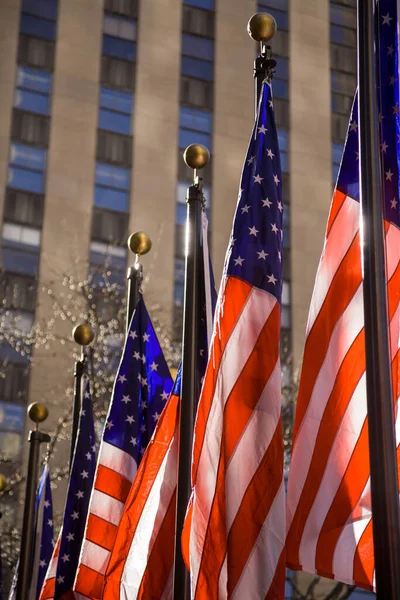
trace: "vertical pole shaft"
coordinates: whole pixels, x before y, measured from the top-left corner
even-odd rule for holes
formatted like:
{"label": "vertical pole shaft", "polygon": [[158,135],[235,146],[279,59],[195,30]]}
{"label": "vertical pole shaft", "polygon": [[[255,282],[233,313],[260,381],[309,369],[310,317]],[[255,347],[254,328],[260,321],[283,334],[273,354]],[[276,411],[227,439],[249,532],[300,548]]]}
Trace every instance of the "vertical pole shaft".
{"label": "vertical pole shaft", "polygon": [[185,286],[183,330],[182,369],[179,451],[175,545],[174,580],[174,600],[190,600],[190,578],[184,563],[181,550],[181,536],[187,507],[191,492],[191,463],[194,425],[200,389],[198,366],[199,270],[201,255],[201,246],[200,242],[201,228],[202,193],[200,188],[195,184],[188,189],[188,200],[186,242],[187,252],[185,270]]}
{"label": "vertical pole shaft", "polygon": [[133,267],[129,267],[127,271],[128,288],[127,291],[127,307],[126,330],[127,334],[129,332],[129,328],[132,317],[139,299],[139,292],[143,277],[142,267],[140,263],[136,263]]}
{"label": "vertical pole shaft", "polygon": [[400,528],[395,436],[389,344],[383,222],[383,205],[379,141],[374,24],[374,0],[358,0],[358,26],[359,126],[362,236],[362,255],[364,279],[364,296],[366,359],[366,374],[372,509],[377,597],[381,600],[398,600],[400,596]]}
{"label": "vertical pole shaft", "polygon": [[255,103],[255,118],[257,118],[258,104],[261,93],[262,85],[266,75],[265,58],[262,53],[255,58],[254,65],[254,73],[255,91],[254,95]]}
{"label": "vertical pole shaft", "polygon": [[35,502],[38,479],[38,466],[40,455],[40,443],[50,441],[50,436],[39,431],[30,431],[29,438],[30,445],[27,476],[26,487],[23,521],[21,539],[20,558],[18,570],[18,575],[16,596],[16,600],[27,600],[29,593],[29,589],[32,572],[32,564],[34,545],[35,513]]}
{"label": "vertical pole shaft", "polygon": [[74,389],[74,397],[72,421],[72,428],[70,448],[70,453],[69,470],[71,471],[78,430],[80,410],[82,405],[82,388],[81,384],[83,375],[85,370],[85,357],[82,349],[82,354],[81,359],[75,362],[74,376],[75,380]]}

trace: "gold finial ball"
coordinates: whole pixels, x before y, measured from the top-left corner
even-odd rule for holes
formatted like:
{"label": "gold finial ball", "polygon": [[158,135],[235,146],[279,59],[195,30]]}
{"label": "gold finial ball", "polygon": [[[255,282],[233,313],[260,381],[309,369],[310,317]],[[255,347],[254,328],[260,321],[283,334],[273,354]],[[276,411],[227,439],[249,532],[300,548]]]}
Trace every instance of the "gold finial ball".
{"label": "gold finial ball", "polygon": [[94,337],[94,331],[89,325],[85,324],[82,324],[75,326],[72,332],[74,340],[78,344],[82,346],[87,346],[93,341]]}
{"label": "gold finial ball", "polygon": [[4,491],[7,485],[7,481],[5,476],[2,474],[0,474],[0,493]]}
{"label": "gold finial ball", "polygon": [[33,403],[28,406],[28,415],[32,422],[39,423],[44,422],[47,418],[49,413],[47,408],[43,404],[37,403]]}
{"label": "gold finial ball", "polygon": [[204,145],[198,144],[192,144],[185,149],[183,156],[184,160],[187,166],[192,169],[200,169],[204,168],[207,164],[210,157],[208,149]]}
{"label": "gold finial ball", "polygon": [[137,255],[143,255],[147,254],[150,250],[152,246],[152,242],[149,236],[145,233],[141,231],[137,231],[129,236],[127,244],[131,252]]}
{"label": "gold finial ball", "polygon": [[254,41],[259,42],[266,42],[272,39],[277,29],[277,25],[276,21],[273,16],[268,13],[255,13],[250,19],[247,26],[247,30],[249,35]]}

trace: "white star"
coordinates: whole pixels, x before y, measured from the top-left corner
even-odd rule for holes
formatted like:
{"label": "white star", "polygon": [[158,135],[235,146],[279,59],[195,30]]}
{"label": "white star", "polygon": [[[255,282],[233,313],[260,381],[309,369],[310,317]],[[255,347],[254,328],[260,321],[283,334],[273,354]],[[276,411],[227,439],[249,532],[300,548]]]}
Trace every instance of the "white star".
{"label": "white star", "polygon": [[53,526],[53,521],[52,519],[48,519],[47,523],[49,527],[50,526]]}
{"label": "white star", "polygon": [[248,228],[250,233],[248,234],[251,235],[255,235],[253,236],[257,237],[257,232],[258,234],[259,230],[257,230],[255,226],[251,227],[250,229],[250,227]]}
{"label": "white star", "polygon": [[141,409],[143,410],[147,408],[147,404],[146,401],[142,401],[141,404]]}
{"label": "white star", "polygon": [[144,363],[142,364],[146,364],[146,357],[144,353],[141,358],[141,361]]}
{"label": "white star", "polygon": [[47,500],[45,500],[44,503],[44,507],[47,508],[50,506],[50,502]]}
{"label": "white star", "polygon": [[123,395],[121,401],[121,402],[125,403],[125,405],[130,402],[131,402],[131,399],[129,395]]}
{"label": "white star", "polygon": [[393,56],[394,51],[394,47],[392,45],[387,48],[387,51],[388,49],[387,54],[389,56]]}
{"label": "white star", "polygon": [[280,212],[282,212],[283,211],[283,207],[281,202],[279,201],[278,200],[277,206]]}
{"label": "white star", "polygon": [[145,342],[149,341],[150,335],[146,333],[144,334],[143,335],[143,341]]}
{"label": "white star", "polygon": [[238,198],[240,199],[242,195],[242,193],[246,190],[241,188],[240,187],[238,194]]}
{"label": "white star", "polygon": [[138,379],[141,383],[142,377],[140,373],[139,372],[138,377]]}
{"label": "white star", "polygon": [[159,422],[158,421],[160,417],[160,413],[159,415],[157,411],[156,414],[155,412],[152,416],[155,422]]}
{"label": "white star", "polygon": [[200,349],[200,356],[204,356],[204,349]]}
{"label": "white star", "polygon": [[259,173],[258,175],[254,176],[253,175],[254,183],[262,184],[261,183],[264,178],[260,177]]}
{"label": "white star", "polygon": [[393,114],[397,114],[398,115],[400,111],[400,109],[399,104],[397,104],[391,108],[393,108]]}
{"label": "white star", "polygon": [[261,127],[258,127],[258,133],[262,133],[264,134],[269,130],[265,128],[263,124]]}
{"label": "white star", "polygon": [[141,425],[141,429],[140,427],[142,433],[144,433],[146,430],[146,425],[142,424],[144,425]]}
{"label": "white star", "polygon": [[350,131],[352,131],[357,132],[358,126],[357,122],[354,120],[353,120],[350,126]]}
{"label": "white star", "polygon": [[355,151],[356,159],[357,162],[359,159],[359,152],[357,151]]}
{"label": "white star", "polygon": [[385,171],[386,179],[387,180],[392,181],[393,174],[390,169],[386,172]]}
{"label": "white star", "polygon": [[136,331],[131,331],[130,330],[129,337],[133,339],[137,338],[137,334]]}
{"label": "white star", "polygon": [[71,516],[72,519],[75,520],[79,518],[79,513],[75,511],[75,512],[72,513]]}
{"label": "white star", "polygon": [[87,460],[91,460],[92,458],[92,456],[90,452],[87,452],[85,455],[87,459]]}
{"label": "white star", "polygon": [[275,275],[270,275],[272,276],[268,276],[268,283],[271,283],[275,285],[277,281],[277,279],[273,276]]}
{"label": "white star", "polygon": [[277,175],[273,175],[274,181],[277,186],[280,182],[280,181]]}
{"label": "white star", "polygon": [[147,378],[142,377],[141,379],[141,383],[142,387],[144,387],[148,385],[147,380]]}
{"label": "white star", "polygon": [[398,80],[395,76],[391,76],[393,77],[390,77],[390,85],[393,86],[396,84],[394,83]]}
{"label": "white star", "polygon": [[258,259],[262,259],[265,260],[268,255],[268,253],[265,253],[263,249],[261,252],[257,252],[258,256]]}
{"label": "white star", "polygon": [[143,456],[145,452],[145,448],[143,446],[140,450],[140,454]]}
{"label": "white star", "polygon": [[134,423],[135,421],[134,417],[129,415],[128,415],[126,419],[124,420],[130,424]]}
{"label": "white star", "polygon": [[245,206],[241,208],[242,214],[247,213],[248,213],[250,206],[246,204]]}
{"label": "white star", "polygon": [[67,540],[70,541],[74,541],[74,535],[73,533],[69,533],[67,536]]}
{"label": "white star", "polygon": [[123,383],[128,380],[127,379],[125,376],[125,374],[124,376],[123,374],[119,376],[118,379],[119,382]]}
{"label": "white star", "polygon": [[95,452],[96,448],[96,446],[94,445],[92,445],[92,451]]}
{"label": "white star", "polygon": [[167,392],[163,391],[160,396],[161,396],[162,401],[163,400],[167,400],[169,396]]}
{"label": "white star", "polygon": [[65,562],[69,562],[69,555],[68,555],[65,553],[61,558],[61,559],[65,564]]}
{"label": "white star", "polygon": [[231,236],[230,245],[234,246],[233,245],[235,244],[236,240],[236,238],[232,237]]}
{"label": "white star", "polygon": [[393,197],[393,200],[391,202],[391,208],[396,209],[398,202],[395,197],[394,199]]}
{"label": "white star", "polygon": [[41,567],[46,567],[46,561],[44,560],[40,560],[39,565]]}
{"label": "white star", "polygon": [[385,141],[381,144],[381,149],[383,153],[386,153],[388,146]]}
{"label": "white star", "polygon": [[271,224],[271,226],[272,232],[277,233],[278,233],[278,229],[275,223],[273,224]]}
{"label": "white star", "polygon": [[240,257],[240,256],[236,259],[234,259],[235,266],[238,266],[239,264],[241,267],[245,259]]}
{"label": "white star", "polygon": [[78,499],[80,499],[84,497],[84,495],[83,491],[80,491],[80,490],[75,494]]}
{"label": "white star", "polygon": [[389,25],[390,25],[390,21],[393,20],[392,16],[391,18],[388,12],[386,16],[384,16],[382,15],[383,20],[382,25],[386,24]]}
{"label": "white star", "polygon": [[272,204],[272,201],[271,201],[267,198],[264,200],[262,200],[263,207],[267,206],[269,209]]}
{"label": "white star", "polygon": [[90,398],[90,393],[86,391],[84,395],[85,398],[88,399]]}
{"label": "white star", "polygon": [[153,362],[150,366],[151,370],[153,371],[157,371],[159,365],[157,364],[153,361]]}
{"label": "white star", "polygon": [[267,149],[267,153],[268,157],[270,157],[272,160],[274,156],[275,158],[275,154],[272,151],[272,149]]}
{"label": "white star", "polygon": [[85,410],[81,410],[81,414],[82,416],[86,416],[86,411]]}
{"label": "white star", "polygon": [[256,157],[257,156],[252,156],[248,159],[247,164],[249,165],[253,163]]}
{"label": "white star", "polygon": [[134,447],[137,445],[137,438],[135,438],[131,437],[130,442]]}
{"label": "white star", "polygon": [[278,258],[281,263],[281,253],[282,252],[278,251]]}
{"label": "white star", "polygon": [[379,113],[378,118],[379,118],[379,122],[382,123],[382,122],[385,117],[382,113]]}
{"label": "white star", "polygon": [[64,583],[64,576],[59,575],[57,579],[57,581],[59,584]]}
{"label": "white star", "polygon": [[84,479],[88,478],[89,474],[87,471],[83,470],[81,474],[81,477]]}
{"label": "white star", "polygon": [[140,353],[136,351],[135,350],[133,357],[134,359],[139,360],[140,360]]}
{"label": "white star", "polygon": [[107,422],[106,427],[110,430],[114,425],[112,421],[111,420]]}

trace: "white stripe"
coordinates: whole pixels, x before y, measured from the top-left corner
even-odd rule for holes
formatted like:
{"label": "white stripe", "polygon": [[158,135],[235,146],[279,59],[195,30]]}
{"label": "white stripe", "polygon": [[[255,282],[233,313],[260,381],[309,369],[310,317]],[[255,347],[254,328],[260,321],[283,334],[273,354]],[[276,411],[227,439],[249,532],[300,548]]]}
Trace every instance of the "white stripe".
{"label": "white stripe", "polygon": [[386,260],[387,264],[388,280],[392,276],[396,269],[399,263],[400,257],[400,232],[396,226],[391,223],[386,234]]}
{"label": "white stripe", "polygon": [[85,540],[82,550],[80,560],[80,564],[84,565],[99,573],[104,575],[108,564],[111,552],[107,550],[88,540]]}
{"label": "white stripe", "polygon": [[[195,492],[192,517],[192,527],[190,539],[191,572],[192,578],[193,594],[196,587],[203,545],[216,484],[222,432],[224,406],[233,388],[255,346],[256,341],[277,301],[275,297],[261,290],[253,288],[248,297],[242,311],[227,343],[220,363],[212,402],[204,436],[202,451],[199,458],[196,487],[201,487],[201,495]],[[224,310],[223,303],[222,298],[220,310]],[[212,369],[212,357],[208,367]],[[215,331],[215,338],[214,343],[218,343]],[[211,349],[211,358],[213,353]]]}
{"label": "white stripe", "polygon": [[98,464],[99,464],[115,471],[130,481],[133,481],[137,470],[137,465],[135,460],[129,454],[113,445],[103,441],[100,450]]}
{"label": "white stripe", "polygon": [[350,461],[367,415],[366,396],[366,380],[364,372],[356,387],[337,431],[335,439],[332,445],[321,483],[306,522],[299,549],[299,561],[305,571],[315,572],[316,551],[322,527]]}
{"label": "white stripe", "polygon": [[360,204],[351,198],[346,197],[326,240],[316,277],[316,282],[313,293],[307,325],[306,335],[308,335],[320,311],[333,279],[359,228]]}
{"label": "white stripe", "polygon": [[167,582],[160,600],[170,600],[172,599],[173,587],[173,569],[171,569],[168,577]]}
{"label": "white stripe", "polygon": [[124,504],[116,499],[98,490],[93,489],[90,508],[90,513],[95,515],[117,526],[118,526],[124,509]]}
{"label": "white stripe", "polygon": [[285,498],[283,481],[273,502],[248,561],[244,568],[240,579],[231,596],[231,600],[241,600],[245,598],[265,598],[271,585],[282,550],[284,546],[285,536],[284,509]]}
{"label": "white stripe", "polygon": [[122,598],[124,593],[133,600],[137,597],[143,577],[147,567],[147,563],[172,497],[176,488],[178,455],[178,439],[175,431],[173,439],[160,467],[142,512],[125,562],[120,585],[120,591]]}
{"label": "white stripe", "polygon": [[57,569],[58,561],[58,554],[57,556],[52,558],[47,572],[45,581],[48,579],[55,578]]}
{"label": "white stripe", "polygon": [[305,483],[313,454],[316,440],[322,417],[335,382],[340,367],[349,349],[362,328],[364,323],[362,285],[360,285],[356,293],[340,318],[335,325],[323,364],[318,374],[307,409],[299,429],[291,461],[287,505],[287,525],[289,529]]}

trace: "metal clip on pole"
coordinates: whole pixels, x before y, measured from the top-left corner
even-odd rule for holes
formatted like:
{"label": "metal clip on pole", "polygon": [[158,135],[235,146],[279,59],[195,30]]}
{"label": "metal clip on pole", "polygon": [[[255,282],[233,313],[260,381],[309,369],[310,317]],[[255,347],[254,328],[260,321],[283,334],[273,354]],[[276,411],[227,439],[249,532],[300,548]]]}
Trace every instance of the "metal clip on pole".
{"label": "metal clip on pole", "polygon": [[150,251],[152,244],[150,237],[145,233],[141,231],[131,234],[127,242],[129,250],[135,255],[135,262],[133,266],[128,267],[127,274],[128,285],[127,294],[127,307],[126,330],[128,332],[133,313],[138,302],[140,289],[143,279],[143,268],[139,260],[141,255],[145,255]]}
{"label": "metal clip on pole", "polygon": [[194,172],[194,183],[188,188],[187,203],[185,286],[183,327],[182,372],[180,421],[176,524],[175,537],[174,586],[174,600],[190,600],[190,578],[184,563],[181,550],[181,536],[187,507],[191,492],[191,462],[194,424],[200,389],[200,385],[198,369],[198,357],[199,289],[199,271],[201,255],[201,214],[204,206],[203,185],[202,178],[197,174],[197,170],[205,167],[209,160],[209,152],[203,145],[193,144],[186,149],[184,155],[185,162]]}
{"label": "metal clip on pole", "polygon": [[260,44],[260,54],[255,58],[254,65],[255,95],[255,115],[257,115],[258,102],[260,97],[263,82],[266,78],[271,79],[277,63],[271,56],[271,48],[267,43],[275,34],[277,29],[277,25],[273,16],[268,13],[255,13],[248,22],[247,28],[248,34],[252,39]]}
{"label": "metal clip on pole", "polygon": [[18,571],[18,576],[16,596],[16,600],[26,600],[29,596],[29,588],[32,575],[32,564],[34,544],[35,512],[35,503],[38,480],[38,472],[40,453],[40,445],[41,443],[50,441],[50,436],[38,430],[38,424],[46,420],[48,416],[48,411],[46,407],[38,403],[33,403],[28,408],[28,414],[30,419],[37,424],[34,430],[30,430],[28,440],[30,444],[25,499],[20,552],[20,559]]}

